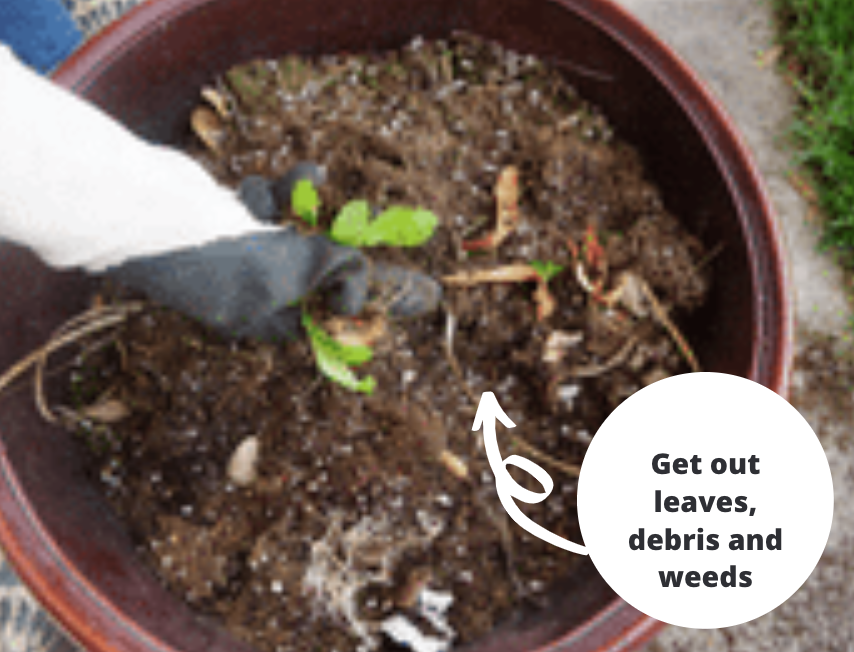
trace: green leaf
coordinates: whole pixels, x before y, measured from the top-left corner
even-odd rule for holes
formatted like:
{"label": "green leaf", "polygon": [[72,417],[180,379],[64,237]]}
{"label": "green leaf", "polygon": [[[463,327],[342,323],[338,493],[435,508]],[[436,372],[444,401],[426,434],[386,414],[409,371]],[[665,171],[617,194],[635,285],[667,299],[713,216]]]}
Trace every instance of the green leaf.
{"label": "green leaf", "polygon": [[344,361],[347,365],[357,366],[365,363],[369,361],[373,358],[373,350],[367,346],[351,346],[343,345],[336,341],[332,340],[337,352],[338,357]]}
{"label": "green leaf", "polygon": [[353,371],[342,359],[330,354],[327,350],[315,348],[315,353],[318,366],[321,372],[331,380],[350,390],[367,394],[372,394],[376,386],[376,379],[372,376],[367,376],[361,379],[358,378]]}
{"label": "green leaf", "polygon": [[438,222],[438,218],[430,211],[420,208],[414,208],[402,206],[392,206],[380,214],[369,226],[369,245],[382,244],[403,247],[414,247],[422,245],[431,238]]}
{"label": "green leaf", "polygon": [[367,346],[349,346],[343,345],[336,341],[320,327],[316,325],[307,313],[303,313],[302,322],[308,334],[318,367],[323,374],[333,381],[351,390],[368,394],[372,393],[376,385],[376,380],[372,375],[359,379],[350,367],[365,363],[373,357],[373,351]]}
{"label": "green leaf", "polygon": [[366,201],[354,200],[344,205],[333,222],[330,235],[333,240],[341,244],[357,247],[364,246],[366,242],[370,212],[370,207]]}
{"label": "green leaf", "polygon": [[551,261],[541,261],[535,260],[530,262],[530,265],[545,282],[549,281],[562,271],[565,267],[562,265],[557,264]]}
{"label": "green leaf", "polygon": [[438,218],[431,212],[425,209],[400,206],[390,207],[371,221],[370,206],[365,201],[353,201],[346,204],[333,222],[331,236],[338,243],[356,247],[386,245],[402,247],[414,247],[422,245],[431,238],[438,223]]}
{"label": "green leaf", "polygon": [[318,213],[320,205],[320,200],[315,188],[311,181],[306,179],[298,180],[292,191],[291,202],[293,211],[306,222],[312,226],[316,226],[318,221]]}

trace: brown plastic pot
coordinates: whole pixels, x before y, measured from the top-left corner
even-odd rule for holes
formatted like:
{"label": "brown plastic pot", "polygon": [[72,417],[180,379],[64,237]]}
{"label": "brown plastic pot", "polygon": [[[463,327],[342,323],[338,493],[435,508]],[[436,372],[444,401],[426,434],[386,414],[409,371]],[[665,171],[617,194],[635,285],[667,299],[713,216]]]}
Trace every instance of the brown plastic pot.
{"label": "brown plastic pot", "polygon": [[[104,108],[147,139],[179,146],[188,139],[187,121],[201,86],[232,64],[254,57],[294,52],[321,53],[399,46],[416,34],[435,38],[462,27],[521,51],[535,53],[559,66],[583,95],[603,107],[619,134],[639,148],[651,178],[661,187],[666,205],[711,247],[725,244],[714,263],[715,282],[709,302],[686,326],[704,369],[746,376],[784,394],[790,359],[790,319],[780,241],[770,205],[756,170],[733,125],[693,73],[673,53],[632,17],[607,0],[229,0],[153,0],[140,6],[74,55],[55,75],[55,80]],[[0,403],[0,541],[23,580],[74,639],[93,652],[214,652],[246,650],[216,625],[194,616],[186,606],[167,593],[136,558],[131,542],[84,474],[76,447],[66,433],[43,422],[33,408],[29,392],[21,390]],[[554,609],[505,626],[471,648],[479,650],[625,650],[638,647],[661,626],[616,597],[587,560],[581,571],[564,581]],[[0,249],[0,369],[8,366],[44,341],[59,323],[85,306],[92,281],[79,274],[52,272],[25,251],[4,244]]]}

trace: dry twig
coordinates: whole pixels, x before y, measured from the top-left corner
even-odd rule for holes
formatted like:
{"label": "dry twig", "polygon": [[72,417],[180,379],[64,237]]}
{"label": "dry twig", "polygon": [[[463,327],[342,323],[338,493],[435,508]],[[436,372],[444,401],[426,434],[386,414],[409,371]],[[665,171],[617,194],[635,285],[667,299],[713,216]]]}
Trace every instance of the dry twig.
{"label": "dry twig", "polygon": [[657,298],[653,291],[645,281],[642,281],[640,288],[650,304],[655,317],[666,329],[691,368],[693,372],[700,372],[701,368],[691,348],[683,335],[670,318],[667,311]]}
{"label": "dry twig", "polygon": [[466,288],[485,283],[504,283],[533,282],[537,284],[533,294],[533,298],[537,306],[537,318],[539,322],[550,317],[556,309],[556,302],[548,287],[548,282],[532,264],[515,263],[496,267],[466,271],[444,276],[441,281],[449,285]]}
{"label": "dry twig", "polygon": [[47,406],[43,386],[44,367],[48,358],[52,353],[89,335],[121,323],[130,315],[141,310],[144,304],[136,302],[94,308],[74,317],[61,326],[46,344],[31,353],[7,370],[0,378],[0,394],[17,378],[31,367],[36,365],[36,373],[34,389],[36,405],[44,418],[52,423],[56,422],[56,418]]}

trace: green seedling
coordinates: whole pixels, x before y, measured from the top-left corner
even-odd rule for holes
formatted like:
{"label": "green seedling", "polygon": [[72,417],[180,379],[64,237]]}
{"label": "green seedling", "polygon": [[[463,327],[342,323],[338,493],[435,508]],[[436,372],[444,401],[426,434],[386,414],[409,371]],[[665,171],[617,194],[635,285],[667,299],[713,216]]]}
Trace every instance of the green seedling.
{"label": "green seedling", "polygon": [[[436,215],[426,209],[403,206],[393,206],[387,209],[374,218],[369,204],[363,200],[353,200],[343,206],[333,221],[329,237],[339,244],[355,247],[370,247],[383,245],[401,247],[415,247],[423,245],[431,238],[438,223]],[[320,201],[316,189],[310,180],[303,179],[297,182],[292,192],[291,203],[294,212],[312,226],[317,226]]]}
{"label": "green seedling", "polygon": [[562,271],[565,267],[550,261],[541,261],[535,260],[530,262],[530,265],[545,283],[547,283]]}
{"label": "green seedling", "polygon": [[311,226],[316,226],[318,222],[318,216],[320,205],[320,201],[319,196],[314,186],[310,180],[304,179],[297,181],[292,191],[291,200],[292,210],[302,219]]}
{"label": "green seedling", "polygon": [[311,346],[319,369],[328,378],[348,389],[370,395],[376,387],[376,380],[372,375],[359,379],[351,368],[365,363],[372,359],[374,353],[370,347],[362,346],[346,346],[336,341],[320,327],[316,325],[308,314],[303,311],[302,322],[309,337]]}
{"label": "green seedling", "polygon": [[425,209],[400,206],[392,206],[373,218],[368,203],[361,200],[347,202],[333,221],[330,237],[340,244],[357,247],[369,247],[383,245],[402,247],[416,247],[424,244],[432,237],[439,219],[431,212]]}
{"label": "green seedling", "polygon": [[[366,247],[384,245],[403,247],[414,247],[422,245],[431,238],[438,223],[438,218],[431,212],[424,209],[401,206],[392,206],[373,219],[370,206],[365,200],[353,200],[344,205],[333,221],[329,237],[339,244],[355,247]],[[371,394],[376,386],[376,378],[369,376],[359,379],[351,368],[371,360],[373,350],[366,346],[349,346],[339,343],[315,323],[307,313],[303,312],[302,323],[308,335],[317,364],[321,372],[331,380],[351,390]],[[312,226],[317,226],[320,202],[317,192],[310,180],[301,180],[295,184],[291,197],[292,211]]]}

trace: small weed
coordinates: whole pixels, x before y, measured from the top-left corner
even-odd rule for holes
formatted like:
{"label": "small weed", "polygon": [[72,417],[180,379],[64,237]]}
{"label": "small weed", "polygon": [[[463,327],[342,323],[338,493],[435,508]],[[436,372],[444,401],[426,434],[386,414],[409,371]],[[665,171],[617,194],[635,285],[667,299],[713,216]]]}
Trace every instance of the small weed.
{"label": "small weed", "polygon": [[[435,214],[421,207],[391,206],[373,218],[370,205],[365,200],[353,200],[344,205],[334,219],[329,236],[334,241],[343,245],[355,247],[370,247],[384,245],[398,247],[416,247],[425,244],[432,236],[439,221]],[[313,226],[317,224],[320,201],[313,184],[308,180],[301,180],[296,185],[292,194],[292,211]]]}
{"label": "small weed", "polygon": [[369,247],[383,245],[402,247],[415,247],[423,245],[431,238],[438,222],[437,217],[431,212],[421,208],[414,208],[403,206],[392,206],[372,219],[370,209],[366,201],[352,201],[344,206],[334,220],[330,234],[331,238],[341,244],[358,247]]}
{"label": "small weed", "polygon": [[[401,206],[392,206],[373,218],[370,206],[365,200],[353,200],[343,206],[333,221],[329,237],[339,244],[355,247],[368,247],[382,245],[401,247],[416,247],[425,243],[432,237],[439,219],[431,212],[424,209]],[[343,386],[354,391],[372,394],[377,382],[371,375],[360,380],[350,368],[368,362],[373,356],[372,348],[365,346],[349,346],[341,344],[313,322],[308,313],[303,312],[302,323],[309,337],[318,367],[325,376]],[[312,182],[308,180],[301,180],[295,185],[291,198],[291,207],[294,213],[313,226],[317,225],[321,201]]]}
{"label": "small weed", "polygon": [[551,261],[541,261],[535,260],[530,262],[530,266],[534,269],[544,282],[548,283],[553,278],[561,272],[565,267],[562,265],[557,264]]}

